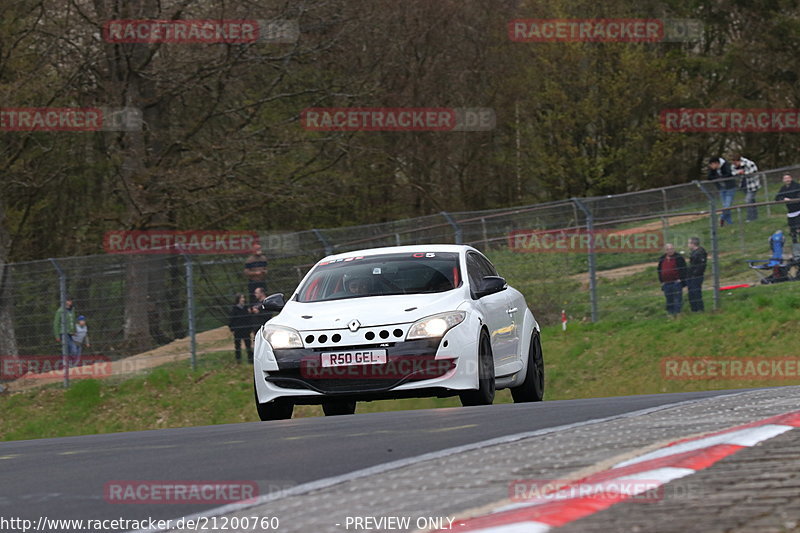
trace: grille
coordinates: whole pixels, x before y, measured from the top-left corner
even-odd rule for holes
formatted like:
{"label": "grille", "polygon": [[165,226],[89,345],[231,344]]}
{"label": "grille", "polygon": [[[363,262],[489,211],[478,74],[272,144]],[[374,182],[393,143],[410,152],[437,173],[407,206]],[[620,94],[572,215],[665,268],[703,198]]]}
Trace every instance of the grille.
{"label": "grille", "polygon": [[404,383],[430,379],[440,377],[456,366],[452,360],[435,360],[434,356],[396,357],[386,364],[324,368],[317,367],[309,368],[291,368],[269,373],[265,379],[279,387],[297,390],[312,390],[324,392],[357,392],[389,390]]}

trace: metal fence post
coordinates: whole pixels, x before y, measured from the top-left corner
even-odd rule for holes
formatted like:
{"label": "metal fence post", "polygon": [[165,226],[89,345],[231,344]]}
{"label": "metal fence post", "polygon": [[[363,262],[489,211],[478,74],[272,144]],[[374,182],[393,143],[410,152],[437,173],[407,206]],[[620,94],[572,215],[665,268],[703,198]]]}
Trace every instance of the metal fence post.
{"label": "metal fence post", "polygon": [[745,242],[745,234],[744,236],[745,230],[744,225],[742,219],[741,207],[737,207],[737,232],[739,236],[740,249],[743,254],[746,253]]}
{"label": "metal fence post", "polygon": [[324,248],[326,256],[333,254],[333,248],[328,240],[321,231],[313,227],[311,231],[312,231],[316,237],[322,244]]}
{"label": "metal fence post", "polygon": [[717,230],[716,203],[715,197],[707,190],[700,181],[693,181],[707,197],[709,202],[710,218],[710,224],[712,251],[713,292],[714,310],[719,310],[720,306],[720,285],[719,256]]}
{"label": "metal fence post", "polygon": [[[766,174],[761,174],[761,178],[763,178],[764,189],[765,193],[765,200],[763,201],[769,202],[770,200],[769,192],[768,187],[768,180]],[[768,218],[770,215],[771,217],[771,206],[767,204],[766,209]]]}
{"label": "metal fence post", "polygon": [[195,316],[195,307],[193,277],[193,263],[190,255],[184,252],[183,255],[185,263],[186,286],[187,294],[188,331],[190,343],[191,363],[191,367],[193,371],[197,369],[196,352],[196,339]]}
{"label": "metal fence post", "polygon": [[61,341],[62,363],[64,369],[63,386],[69,388],[69,346],[67,338],[68,332],[67,324],[66,307],[67,292],[66,285],[66,276],[58,263],[54,258],[49,258],[54,267],[58,275],[59,279],[60,307],[61,313]]}
{"label": "metal fence post", "polygon": [[455,244],[463,244],[463,236],[462,229],[450,215],[450,214],[444,211],[439,212],[454,229],[454,236]]}
{"label": "metal fence post", "polygon": [[589,264],[590,306],[591,304],[591,319],[593,323],[598,321],[597,285],[596,280],[596,257],[594,244],[593,227],[593,215],[580,200],[572,197],[571,201],[580,208],[586,218],[586,227],[590,237],[589,242],[588,260]]}

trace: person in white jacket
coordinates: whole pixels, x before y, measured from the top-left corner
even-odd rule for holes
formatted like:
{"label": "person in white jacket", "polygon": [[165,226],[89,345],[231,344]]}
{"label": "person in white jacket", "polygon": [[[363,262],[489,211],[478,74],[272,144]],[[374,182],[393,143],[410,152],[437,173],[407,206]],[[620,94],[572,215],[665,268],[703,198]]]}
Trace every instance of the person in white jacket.
{"label": "person in white jacket", "polygon": [[[745,199],[745,203],[752,204],[756,202],[756,197],[757,193],[761,187],[761,177],[758,173],[758,168],[755,162],[738,154],[734,154],[732,158],[732,172],[734,176],[741,176],[739,188],[745,191],[746,195]],[[758,208],[753,206],[748,206],[746,221],[748,222],[757,220],[758,216]]]}

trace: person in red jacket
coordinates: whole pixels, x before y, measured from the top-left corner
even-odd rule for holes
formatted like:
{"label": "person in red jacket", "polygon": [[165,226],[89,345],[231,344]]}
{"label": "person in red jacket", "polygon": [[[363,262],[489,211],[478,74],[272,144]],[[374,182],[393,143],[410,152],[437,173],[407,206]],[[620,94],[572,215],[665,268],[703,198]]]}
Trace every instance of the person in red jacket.
{"label": "person in red jacket", "polygon": [[671,316],[675,316],[681,311],[682,303],[682,289],[686,284],[686,260],[676,252],[672,244],[668,243],[664,247],[665,254],[660,257],[657,268],[659,280],[662,284],[662,289],[665,295],[666,301],[666,310]]}

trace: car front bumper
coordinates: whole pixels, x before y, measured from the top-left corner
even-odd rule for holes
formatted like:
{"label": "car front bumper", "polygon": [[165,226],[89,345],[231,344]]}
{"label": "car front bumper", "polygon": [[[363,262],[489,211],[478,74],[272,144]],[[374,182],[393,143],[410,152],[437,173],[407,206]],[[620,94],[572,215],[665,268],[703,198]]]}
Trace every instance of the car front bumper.
{"label": "car front bumper", "polygon": [[[407,397],[450,396],[461,390],[474,389],[477,385],[477,343],[469,328],[456,326],[441,338],[329,347],[275,350],[258,335],[256,339],[254,369],[258,402],[264,403],[280,398],[287,398],[298,404],[317,404],[331,398],[364,401]],[[320,362],[322,352],[360,350],[386,350],[387,363],[383,364],[322,368]]]}

